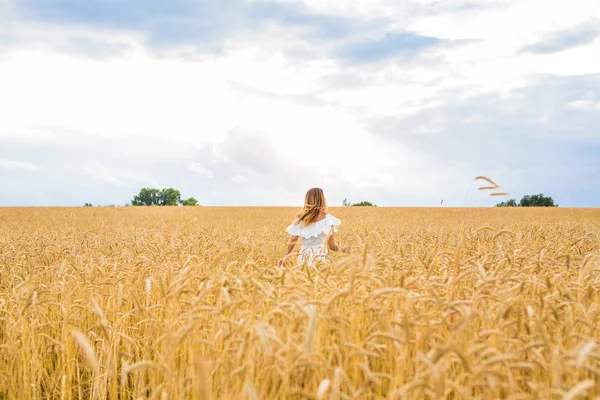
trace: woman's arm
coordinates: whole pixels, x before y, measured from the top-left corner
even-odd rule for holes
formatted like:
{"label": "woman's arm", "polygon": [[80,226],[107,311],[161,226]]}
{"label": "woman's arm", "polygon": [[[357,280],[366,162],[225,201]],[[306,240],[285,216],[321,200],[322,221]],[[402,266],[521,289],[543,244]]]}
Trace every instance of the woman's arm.
{"label": "woman's arm", "polygon": [[281,266],[283,265],[283,262],[286,257],[294,250],[296,243],[299,237],[300,236],[295,236],[291,235],[289,240],[287,249],[286,253],[283,258],[279,261],[278,265]]}
{"label": "woman's arm", "polygon": [[328,242],[328,246],[330,250],[335,251],[341,251],[345,253],[349,253],[351,252],[351,248],[350,246],[346,246],[339,248],[341,247],[336,244],[334,235],[332,232],[329,237]]}

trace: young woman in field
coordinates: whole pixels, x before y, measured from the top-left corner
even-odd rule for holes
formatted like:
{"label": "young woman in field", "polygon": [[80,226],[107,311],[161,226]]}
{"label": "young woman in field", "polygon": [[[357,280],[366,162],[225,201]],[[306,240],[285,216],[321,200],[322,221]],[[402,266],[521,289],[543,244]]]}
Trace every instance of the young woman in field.
{"label": "young woman in field", "polygon": [[298,238],[302,238],[302,243],[297,259],[298,263],[305,263],[312,265],[317,262],[327,262],[328,249],[335,251],[340,251],[348,253],[352,250],[349,246],[341,247],[336,244],[334,234],[337,230],[337,226],[341,225],[341,220],[327,213],[327,203],[322,189],[318,188],[312,188],[306,193],[304,205],[303,209],[297,214],[293,222],[286,230],[290,235],[287,251],[283,259],[279,261],[279,266],[283,265],[284,260],[294,249]]}

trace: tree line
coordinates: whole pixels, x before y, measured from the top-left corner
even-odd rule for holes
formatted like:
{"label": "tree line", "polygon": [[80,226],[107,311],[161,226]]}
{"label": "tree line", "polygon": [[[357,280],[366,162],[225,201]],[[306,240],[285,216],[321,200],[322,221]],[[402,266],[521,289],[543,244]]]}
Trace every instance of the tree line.
{"label": "tree line", "polygon": [[[134,196],[130,203],[126,203],[125,206],[199,206],[198,200],[193,197],[182,199],[180,191],[176,189],[172,188],[156,189],[158,188],[142,188],[138,194]],[[92,207],[92,203],[86,202],[83,207]],[[108,207],[113,207],[116,205],[112,204]]]}
{"label": "tree line", "polygon": [[[157,188],[142,188],[138,194],[134,196],[131,202],[130,206],[199,206],[198,201],[193,197],[182,199],[180,191],[173,188],[155,189]],[[504,202],[497,203],[495,207],[559,207],[555,203],[552,197],[546,196],[542,193],[533,195],[524,195],[518,203],[515,198]],[[363,201],[356,203],[351,203],[345,198],[341,204],[344,206],[378,207],[369,201]],[[92,203],[85,203],[85,207],[91,207]]]}
{"label": "tree line", "polygon": [[368,201],[363,201],[356,203],[352,203],[350,202],[346,199],[344,199],[342,203],[342,206],[346,207],[347,206],[357,206],[366,207],[364,206],[373,207],[377,207],[376,205]]}
{"label": "tree line", "polygon": [[531,195],[527,195],[523,196],[519,202],[517,203],[516,199],[511,199],[505,202],[501,202],[496,205],[496,207],[558,207],[558,204],[555,204],[552,197],[546,197],[541,193],[539,194]]}
{"label": "tree line", "polygon": [[135,195],[131,202],[131,206],[176,206],[180,205],[185,206],[195,206],[199,205],[197,200],[193,197],[186,199],[182,199],[181,196],[180,191],[173,188],[155,189],[157,188],[142,188],[139,193]]}

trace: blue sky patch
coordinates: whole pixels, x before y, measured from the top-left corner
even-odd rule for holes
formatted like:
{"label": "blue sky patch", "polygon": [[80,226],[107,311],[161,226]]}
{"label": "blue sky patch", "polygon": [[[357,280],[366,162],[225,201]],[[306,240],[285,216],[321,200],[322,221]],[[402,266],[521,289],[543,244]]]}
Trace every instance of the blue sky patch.
{"label": "blue sky patch", "polygon": [[440,39],[430,37],[422,36],[408,32],[399,32],[395,33],[388,33],[382,38],[354,43],[343,46],[338,52],[341,58],[348,61],[360,63],[369,62],[374,62],[395,57],[409,57],[419,53],[423,50],[441,43]]}

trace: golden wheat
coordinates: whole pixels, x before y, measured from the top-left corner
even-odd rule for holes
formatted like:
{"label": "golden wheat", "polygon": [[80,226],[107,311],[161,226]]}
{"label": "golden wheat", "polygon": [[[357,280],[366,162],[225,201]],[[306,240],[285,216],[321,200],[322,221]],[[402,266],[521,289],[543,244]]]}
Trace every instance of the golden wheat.
{"label": "golden wheat", "polygon": [[385,398],[592,398],[600,395],[600,211],[559,209],[430,209],[344,208],[331,211],[344,221],[337,240],[356,249],[352,255],[331,254],[330,264],[314,267],[294,265],[292,256],[285,267],[275,266],[288,242],[283,230],[298,210],[290,208],[5,208],[0,219],[0,398],[23,399],[167,399],[308,398],[312,399]]}

